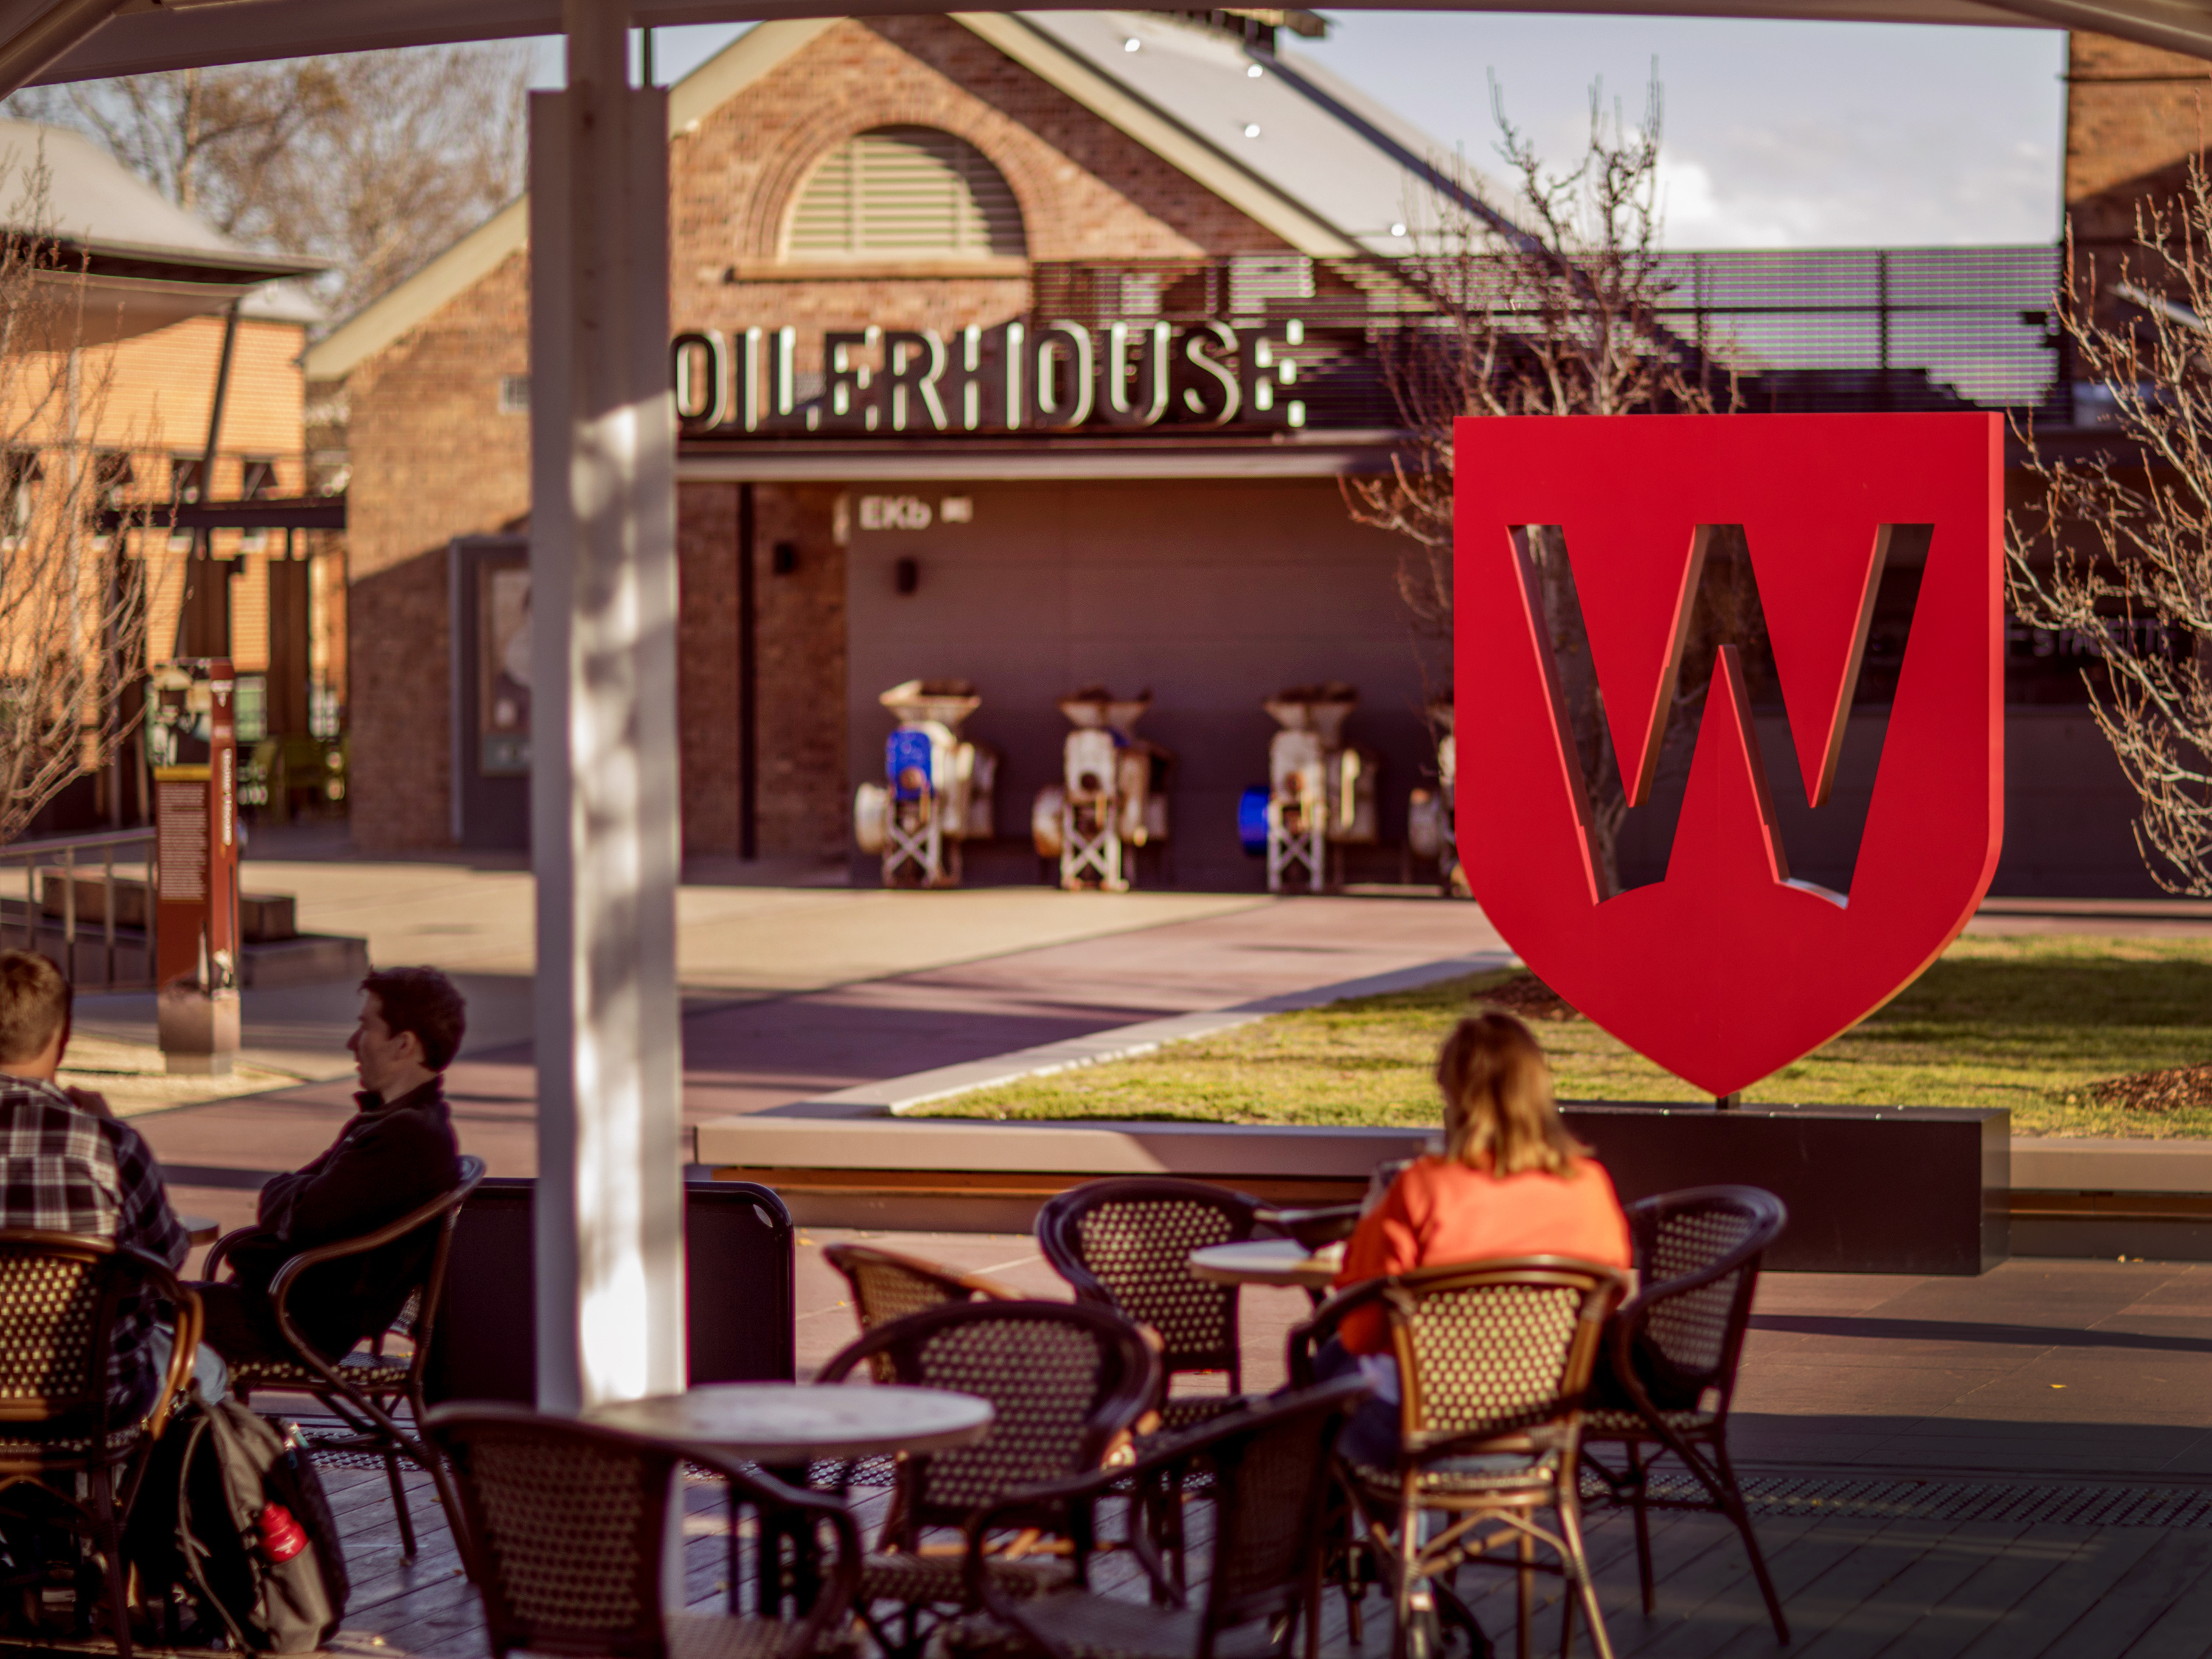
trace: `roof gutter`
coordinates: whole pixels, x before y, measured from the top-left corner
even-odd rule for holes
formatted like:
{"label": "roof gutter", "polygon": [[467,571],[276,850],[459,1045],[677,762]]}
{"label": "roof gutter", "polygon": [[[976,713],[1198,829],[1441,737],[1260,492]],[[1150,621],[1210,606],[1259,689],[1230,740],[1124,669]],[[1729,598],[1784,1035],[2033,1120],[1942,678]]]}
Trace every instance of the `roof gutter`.
{"label": "roof gutter", "polygon": [[0,41],[0,98],[21,89],[102,27],[123,3],[125,0],[60,0],[27,26]]}

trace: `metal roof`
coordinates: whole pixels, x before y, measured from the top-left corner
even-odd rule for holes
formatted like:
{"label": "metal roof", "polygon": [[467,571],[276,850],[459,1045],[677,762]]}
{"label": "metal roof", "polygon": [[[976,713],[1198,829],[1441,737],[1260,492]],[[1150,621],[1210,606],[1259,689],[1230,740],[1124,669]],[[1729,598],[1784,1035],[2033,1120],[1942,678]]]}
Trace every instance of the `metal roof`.
{"label": "metal roof", "polygon": [[[1391,234],[1391,226],[1430,216],[1431,184],[1419,163],[1444,153],[1443,146],[1293,53],[1273,56],[1218,32],[1198,27],[1164,15],[1118,11],[1023,13],[1023,21],[1145,100],[1237,166],[1258,176],[1365,251],[1387,257],[1410,252],[1413,241]],[[1364,120],[1347,121],[1346,113],[1356,109]]]}
{"label": "metal roof", "polygon": [[[307,325],[319,319],[320,311],[306,292],[274,280],[308,274],[321,267],[293,258],[267,256],[246,248],[169,199],[88,138],[73,131],[29,122],[0,119],[0,222],[49,234],[62,245],[68,279],[86,284],[85,325],[89,340],[128,337],[193,316],[218,313],[240,300],[242,315]],[[41,169],[45,173],[44,224],[27,222],[34,210],[33,181]]]}

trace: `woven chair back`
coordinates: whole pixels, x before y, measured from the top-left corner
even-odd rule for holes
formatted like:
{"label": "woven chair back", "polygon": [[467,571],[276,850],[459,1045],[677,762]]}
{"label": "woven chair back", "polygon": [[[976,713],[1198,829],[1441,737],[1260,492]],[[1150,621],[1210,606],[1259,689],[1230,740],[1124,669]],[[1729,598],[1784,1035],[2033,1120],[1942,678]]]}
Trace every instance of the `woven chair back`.
{"label": "woven chair back", "polygon": [[1216,1527],[1206,1616],[1216,1630],[1230,1628],[1252,1619],[1291,1611],[1320,1547],[1333,1447],[1346,1413],[1365,1389],[1355,1377],[1322,1386],[1238,1416],[1236,1428],[1210,1443],[1206,1453],[1217,1473]]}
{"label": "woven chair back", "polygon": [[990,1401],[995,1415],[986,1437],[970,1446],[908,1458],[902,1468],[907,1486],[905,1517],[911,1525],[957,1524],[977,1508],[1017,1486],[1067,1479],[1097,1468],[1113,1441],[1143,1413],[1158,1381],[1155,1364],[1140,1334],[1125,1321],[1099,1310],[1057,1303],[988,1301],[940,1306],[871,1332],[829,1363],[822,1379],[834,1382],[878,1352],[887,1357],[896,1382],[973,1394]]}
{"label": "woven chair back", "polygon": [[[845,1278],[852,1291],[858,1322],[864,1332],[933,1308],[973,1300],[974,1290],[954,1275],[910,1257],[864,1245],[837,1243],[825,1247],[824,1257]],[[872,1371],[878,1382],[893,1382],[889,1354],[878,1353],[872,1358]]]}
{"label": "woven chair back", "polygon": [[113,1340],[127,1298],[145,1295],[145,1275],[131,1257],[101,1242],[71,1236],[25,1231],[0,1232],[0,1425],[52,1424],[88,1433],[105,1421]]}
{"label": "woven chair back", "polygon": [[1713,1187],[1657,1195],[1627,1209],[1643,1288],[1636,1309],[1640,1358],[1660,1404],[1686,1408],[1708,1388],[1732,1389],[1764,1251],[1786,1224],[1786,1210],[1775,1195],[1752,1187]]}
{"label": "woven chair back", "polygon": [[679,1454],[626,1435],[518,1412],[507,1416],[441,1414],[437,1433],[458,1476],[471,1575],[482,1593],[493,1650],[606,1655],[623,1659],[657,1659],[667,1650],[660,1604],[660,1561]]}
{"label": "woven chair back", "polygon": [[1504,1440],[1540,1445],[1577,1422],[1597,1350],[1603,1321],[1625,1289],[1620,1275],[1603,1267],[1556,1258],[1529,1259],[1425,1269],[1397,1278],[1384,1294],[1400,1367],[1405,1443],[1415,1454],[1437,1443]]}
{"label": "woven chair back", "polygon": [[1042,1254],[1083,1297],[1158,1333],[1168,1371],[1240,1370],[1236,1289],[1202,1281],[1192,1271],[1188,1260],[1194,1250],[1250,1237],[1260,1203],[1247,1194],[1204,1182],[1164,1177],[1093,1181],[1054,1197],[1040,1211],[1036,1231]]}

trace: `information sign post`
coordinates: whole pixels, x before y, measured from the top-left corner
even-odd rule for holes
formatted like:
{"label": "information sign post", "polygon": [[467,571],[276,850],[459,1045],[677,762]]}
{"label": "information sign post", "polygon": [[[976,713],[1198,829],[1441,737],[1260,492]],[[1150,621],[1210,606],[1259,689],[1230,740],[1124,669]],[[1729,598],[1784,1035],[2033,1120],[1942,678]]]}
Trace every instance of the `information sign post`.
{"label": "information sign post", "polygon": [[173,661],[156,669],[151,678],[148,734],[155,788],[156,841],[154,877],[158,1039],[169,1072],[221,1075],[230,1072],[240,1042],[234,676],[228,659]]}

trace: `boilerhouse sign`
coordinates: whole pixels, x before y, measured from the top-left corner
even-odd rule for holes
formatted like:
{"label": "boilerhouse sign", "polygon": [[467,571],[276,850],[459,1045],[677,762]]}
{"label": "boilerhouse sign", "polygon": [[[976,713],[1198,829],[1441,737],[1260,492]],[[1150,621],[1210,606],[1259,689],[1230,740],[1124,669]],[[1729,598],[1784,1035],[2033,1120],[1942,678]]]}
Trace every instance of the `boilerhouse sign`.
{"label": "boilerhouse sign", "polygon": [[993,328],[830,330],[820,336],[819,369],[802,372],[799,331],[790,327],[684,332],[673,341],[677,408],[687,434],[880,436],[1159,428],[1303,428],[1308,421],[1296,352],[1307,340],[1303,323],[1291,319],[1249,328],[1210,319],[1176,325],[1165,321],[1119,321],[1095,327],[1072,321],[1010,322]]}

